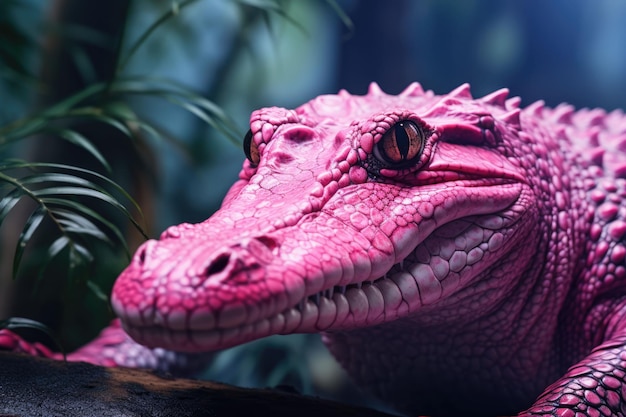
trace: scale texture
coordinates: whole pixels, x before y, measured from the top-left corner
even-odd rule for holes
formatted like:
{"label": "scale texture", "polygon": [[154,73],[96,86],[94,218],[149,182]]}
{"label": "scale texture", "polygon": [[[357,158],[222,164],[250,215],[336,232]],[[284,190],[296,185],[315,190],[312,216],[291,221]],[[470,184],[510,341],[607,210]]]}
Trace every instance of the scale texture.
{"label": "scale texture", "polygon": [[624,416],[626,411],[626,268],[626,205],[626,118],[621,111],[574,110],[569,104],[547,109],[541,101],[524,108],[503,89],[475,100],[466,84],[442,96],[412,84],[398,96],[385,94],[374,83],[366,96],[354,96],[345,91],[318,97],[296,109],[266,108],[253,112],[244,144],[247,160],[219,211],[203,223],[172,226],[157,240],[144,243],[115,284],[111,301],[125,331],[140,344],[199,355],[274,334],[321,331],[326,345],[357,383],[407,414],[422,415]]}

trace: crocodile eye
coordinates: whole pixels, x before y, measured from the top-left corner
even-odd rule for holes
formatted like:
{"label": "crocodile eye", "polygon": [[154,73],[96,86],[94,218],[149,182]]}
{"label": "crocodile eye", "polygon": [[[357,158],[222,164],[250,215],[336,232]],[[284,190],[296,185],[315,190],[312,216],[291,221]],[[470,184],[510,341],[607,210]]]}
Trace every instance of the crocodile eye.
{"label": "crocodile eye", "polygon": [[397,123],[390,128],[377,143],[375,150],[375,156],[380,160],[394,166],[399,167],[410,164],[414,160],[419,157],[424,147],[426,136],[423,130],[415,123],[409,120],[405,120]]}
{"label": "crocodile eye", "polygon": [[243,144],[244,152],[247,158],[253,166],[257,166],[260,160],[260,156],[257,144],[253,140],[253,135],[250,129],[246,134],[244,138]]}

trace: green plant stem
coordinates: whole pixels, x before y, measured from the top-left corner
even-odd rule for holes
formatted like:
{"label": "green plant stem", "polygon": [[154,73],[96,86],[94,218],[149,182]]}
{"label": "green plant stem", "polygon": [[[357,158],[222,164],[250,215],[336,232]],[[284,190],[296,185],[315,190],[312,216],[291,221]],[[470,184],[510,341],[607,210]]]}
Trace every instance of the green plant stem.
{"label": "green plant stem", "polygon": [[181,2],[175,1],[172,2],[172,7],[148,28],[130,48],[125,57],[119,61],[115,71],[114,79],[117,79],[123,71],[130,60],[145,41],[153,34],[156,29],[172,17],[180,13],[183,8],[200,0],[185,0]]}

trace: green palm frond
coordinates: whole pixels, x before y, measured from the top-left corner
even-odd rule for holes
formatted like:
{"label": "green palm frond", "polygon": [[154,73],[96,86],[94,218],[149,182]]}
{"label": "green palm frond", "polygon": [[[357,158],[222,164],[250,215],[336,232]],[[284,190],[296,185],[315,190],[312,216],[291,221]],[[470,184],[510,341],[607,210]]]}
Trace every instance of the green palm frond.
{"label": "green palm frond", "polygon": [[184,0],[180,1],[174,0],[171,3],[170,8],[166,11],[141,34],[135,42],[134,41],[125,54],[119,56],[116,69],[116,75],[118,76],[123,73],[124,70],[131,59],[136,53],[139,48],[144,45],[146,41],[158,28],[171,19],[181,13],[182,9],[190,5],[199,1],[200,0]]}
{"label": "green palm frond", "polygon": [[46,265],[54,258],[67,249],[72,263],[92,261],[93,256],[89,246],[91,238],[112,246],[120,244],[130,256],[123,234],[116,225],[85,204],[84,199],[96,200],[112,207],[123,214],[145,236],[141,227],[128,210],[113,194],[113,191],[127,199],[139,212],[139,207],[121,187],[106,177],[93,171],[67,165],[47,163],[32,163],[13,160],[0,164],[0,183],[3,189],[7,190],[0,200],[0,225],[6,220],[8,215],[23,199],[30,200],[34,207],[26,220],[16,244],[13,262],[13,275],[16,276],[25,250],[37,230],[46,219],[53,225],[59,235],[49,247],[47,255],[41,264]]}
{"label": "green palm frond", "polygon": [[139,117],[126,102],[130,96],[137,95],[168,101],[190,112],[238,144],[241,136],[235,124],[219,106],[188,88],[173,81],[143,77],[116,80],[112,83],[99,83],[90,86],[42,112],[17,120],[0,128],[0,147],[40,134],[54,135],[81,147],[92,155],[106,167],[109,167],[103,157],[85,136],[74,130],[60,127],[63,123],[89,120],[107,124],[117,129],[131,139],[137,136],[136,127],[158,138],[168,137],[160,127]]}
{"label": "green palm frond", "polygon": [[[111,85],[111,92],[125,96],[135,95],[148,96],[153,98],[165,100],[191,113],[222,134],[234,143],[240,145],[242,134],[236,124],[218,105],[187,87],[171,80],[167,80],[144,77],[131,78],[121,79]],[[131,120],[149,133],[156,134],[162,136],[158,128],[153,124],[149,124],[135,118]]]}

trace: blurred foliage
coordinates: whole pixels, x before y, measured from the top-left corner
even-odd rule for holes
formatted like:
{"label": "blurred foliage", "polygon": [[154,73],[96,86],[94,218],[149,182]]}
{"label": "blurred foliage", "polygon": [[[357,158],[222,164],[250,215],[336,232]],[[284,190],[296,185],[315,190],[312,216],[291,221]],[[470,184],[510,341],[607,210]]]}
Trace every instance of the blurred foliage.
{"label": "blurred foliage", "polygon": [[[167,103],[197,118],[204,126],[238,144],[242,137],[238,127],[221,107],[205,97],[219,97],[225,94],[226,82],[243,53],[255,57],[253,42],[259,30],[276,33],[276,22],[281,21],[306,34],[307,29],[289,13],[290,2],[285,0],[232,0],[238,8],[237,34],[212,76],[212,89],[199,93],[175,79],[155,77],[149,63],[145,73],[135,70],[143,66],[133,65],[142,51],[161,31],[189,31],[181,17],[199,0],[174,1],[165,4],[148,1],[133,2],[128,14],[155,15],[154,20],[137,33],[126,26],[115,57],[114,73],[110,79],[99,80],[95,63],[76,40],[108,47],[112,40],[109,35],[81,26],[58,27],[48,22],[48,11],[35,1],[12,0],[0,2],[0,90],[4,101],[17,104],[0,108],[0,221],[5,235],[2,244],[3,254],[11,253],[11,276],[34,283],[28,305],[46,304],[47,288],[63,288],[62,300],[43,308],[41,316],[47,317],[52,310],[61,309],[64,317],[72,316],[73,320],[92,321],[106,315],[109,286],[130,255],[123,220],[128,221],[146,237],[148,232],[138,204],[124,187],[114,180],[115,164],[94,140],[93,132],[104,129],[118,133],[115,140],[129,140],[140,153],[147,142],[153,145],[166,143],[194,159],[201,155],[172,131],[167,119],[155,117],[144,109],[146,101]],[[280,341],[273,338],[221,353],[207,373],[210,378],[251,386],[290,384],[312,393],[305,352],[321,350],[321,342],[311,344],[311,334]],[[86,87],[44,107],[37,97],[50,91],[55,86],[46,85],[37,73],[45,52],[41,43],[53,32],[59,33]],[[15,317],[0,322],[0,327],[25,328],[46,333],[56,347],[71,347],[84,341],[84,336],[65,329],[59,342],[58,331],[36,321]],[[83,157],[69,163],[48,162],[30,159],[29,146],[57,146],[60,140],[81,149]],[[334,0],[325,1],[349,29],[351,22]],[[152,58],[163,59],[158,49]],[[133,20],[127,14],[125,26]],[[18,229],[14,237],[9,232]]]}
{"label": "blurred foliage", "polygon": [[[118,224],[95,211],[83,202],[86,197],[116,208],[141,231],[139,221],[135,220],[125,204],[129,204],[139,212],[139,207],[121,187],[106,176],[92,170],[69,165],[28,161],[8,160],[0,164],[0,178],[3,194],[0,204],[0,224],[8,218],[14,209],[27,207],[19,202],[26,198],[34,203],[31,213],[24,219],[22,230],[17,240],[13,260],[13,276],[15,277],[27,246],[46,219],[55,226],[58,237],[50,243],[45,257],[37,259],[41,265],[47,265],[55,257],[65,255],[68,268],[72,270],[79,265],[99,262],[89,245],[98,242],[124,247],[129,257],[124,234]],[[122,65],[114,79],[104,83],[93,84],[56,104],[0,126],[0,152],[5,155],[12,153],[8,148],[29,138],[45,136],[47,141],[54,136],[82,148],[100,163],[106,172],[111,173],[109,163],[86,135],[77,126],[87,123],[107,125],[117,130],[130,140],[141,141],[146,137],[173,140],[163,127],[138,116],[127,102],[130,96],[139,95],[167,101],[184,109],[234,140],[239,137],[234,125],[217,105],[184,87],[166,80],[151,79],[147,76],[123,78],[123,63],[129,60],[148,35],[166,20],[173,17],[192,1],[179,3],[176,13],[168,11],[136,41],[120,61]],[[26,65],[19,65],[19,55],[10,47],[0,47],[1,58],[12,75],[28,76]],[[25,43],[28,36],[22,35],[20,29],[7,27],[8,22],[4,22],[2,44],[12,43],[14,37]],[[77,278],[87,283],[93,289],[99,287],[87,275]]]}
{"label": "blurred foliage", "polygon": [[32,8],[32,4],[17,0],[6,0],[0,3],[0,64],[0,75],[11,80],[19,79],[23,79],[34,82],[35,78],[24,61],[24,57],[29,50],[33,48],[36,42],[33,32],[28,30],[27,25],[19,24],[20,20],[15,18],[15,8]]}
{"label": "blurred foliage", "polygon": [[[241,136],[236,126],[218,105],[172,80],[154,78],[148,75],[124,76],[126,67],[146,41],[167,22],[180,16],[186,8],[200,0],[171,1],[169,7],[132,42],[122,40],[114,76],[106,82],[95,83],[51,106],[0,125],[0,154],[9,155],[13,153],[10,147],[29,138],[44,136],[49,138],[54,136],[82,148],[103,166],[105,175],[92,170],[70,165],[24,161],[7,160],[0,165],[0,180],[4,193],[0,203],[0,225],[7,218],[23,199],[30,199],[35,205],[24,222],[22,231],[16,243],[12,272],[15,277],[26,248],[44,220],[50,220],[55,225],[59,235],[50,245],[46,256],[41,263],[45,265],[55,257],[66,253],[69,269],[78,264],[98,261],[87,243],[95,239],[109,245],[126,247],[124,235],[117,224],[94,211],[81,201],[86,197],[108,204],[121,212],[141,231],[141,226],[124,204],[129,204],[139,211],[139,207],[123,189],[105,174],[111,172],[110,164],[89,138],[76,127],[86,122],[111,126],[132,141],[143,141],[147,136],[156,140],[177,141],[162,124],[141,116],[132,107],[132,95],[170,102],[195,116],[237,144]],[[8,79],[21,79],[39,88],[31,66],[23,61],[32,49],[38,48],[36,40],[44,29],[35,25],[25,25],[23,18],[15,18],[16,9],[27,7],[26,16],[44,13],[28,1],[11,0],[0,3],[0,75]],[[286,11],[286,0],[236,0],[244,16],[240,33],[247,33],[251,25],[260,19],[271,31],[273,14],[297,26]],[[86,28],[72,27],[61,29],[94,42],[104,37]],[[90,62],[81,62],[84,56],[74,55],[83,76],[88,79]],[[327,1],[340,11],[334,1]],[[236,44],[235,48],[244,48],[243,44]],[[127,203],[120,201],[120,195]]]}
{"label": "blurred foliage", "polygon": [[39,50],[37,39],[41,30],[38,19],[34,18],[29,21],[18,16],[23,15],[39,16],[39,10],[32,1],[10,0],[2,0],[0,4],[0,93],[3,97],[2,103],[11,103],[10,107],[4,104],[0,110],[0,123],[4,123],[19,114],[25,107],[32,95],[32,86],[38,82],[35,72],[33,62]]}

